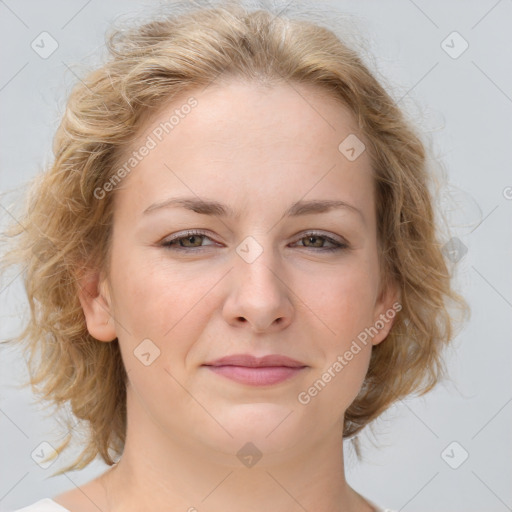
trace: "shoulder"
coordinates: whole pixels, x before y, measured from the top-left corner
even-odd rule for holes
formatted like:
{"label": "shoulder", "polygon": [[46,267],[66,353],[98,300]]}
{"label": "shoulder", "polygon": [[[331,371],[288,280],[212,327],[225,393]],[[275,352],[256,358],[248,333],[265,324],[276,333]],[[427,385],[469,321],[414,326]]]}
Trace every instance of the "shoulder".
{"label": "shoulder", "polygon": [[372,501],[365,499],[366,502],[373,508],[374,512],[397,512],[393,510],[388,508],[384,508],[379,506]]}
{"label": "shoulder", "polygon": [[397,512],[393,510],[388,508],[382,508],[378,506],[374,505],[375,509],[375,512]]}
{"label": "shoulder", "polygon": [[373,502],[369,500],[366,500],[369,505],[374,509],[374,512],[397,512],[393,510],[388,508],[384,508],[379,506]]}
{"label": "shoulder", "polygon": [[49,498],[44,498],[30,505],[14,511],[12,512],[69,512],[68,510]]}

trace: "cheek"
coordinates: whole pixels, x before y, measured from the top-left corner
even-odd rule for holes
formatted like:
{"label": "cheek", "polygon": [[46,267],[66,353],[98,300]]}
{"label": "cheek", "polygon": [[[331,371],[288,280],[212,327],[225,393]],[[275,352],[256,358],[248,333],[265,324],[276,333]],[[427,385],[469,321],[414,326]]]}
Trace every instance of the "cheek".
{"label": "cheek", "polygon": [[[117,265],[112,270],[112,281],[115,292],[114,301],[114,315],[119,326],[117,330],[119,340],[128,355],[128,350],[133,351],[145,339],[151,339],[161,352],[161,360],[168,359],[169,348],[172,347],[172,358],[184,357],[191,344],[200,334],[210,314],[211,303],[208,299],[208,293],[218,280],[218,276],[210,272],[205,275],[191,266],[171,264],[165,257],[147,258],[142,250],[139,257],[132,253],[129,258],[121,256],[129,252],[118,251]],[[179,343],[173,342],[180,339]]]}
{"label": "cheek", "polygon": [[328,422],[336,422],[353,401],[360,390],[367,372],[372,350],[372,345],[368,338],[364,339],[365,329],[371,326],[373,321],[373,309],[376,292],[376,283],[371,268],[360,263],[343,267],[328,279],[325,279],[315,295],[317,301],[312,308],[329,330],[323,329],[329,334],[316,337],[317,349],[322,355],[320,363],[310,377],[298,396],[299,403],[306,406],[312,417],[321,418]]}
{"label": "cheek", "polygon": [[324,279],[324,285],[318,289],[317,296],[318,301],[314,307],[315,311],[336,335],[330,338],[336,339],[336,345],[344,344],[354,338],[363,330],[372,324],[376,297],[378,289],[378,284],[374,268],[366,260],[360,259],[353,264],[340,267],[338,271],[330,275],[328,279]]}

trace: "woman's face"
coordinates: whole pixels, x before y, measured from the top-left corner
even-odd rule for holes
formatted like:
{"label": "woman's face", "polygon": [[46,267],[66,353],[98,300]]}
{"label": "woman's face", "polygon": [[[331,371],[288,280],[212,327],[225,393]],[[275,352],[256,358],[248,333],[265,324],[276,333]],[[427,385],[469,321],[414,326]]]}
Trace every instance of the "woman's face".
{"label": "woman's face", "polygon": [[[126,155],[127,166],[116,194],[111,255],[111,273],[101,295],[84,308],[91,334],[104,342],[117,337],[128,374],[128,421],[149,423],[169,441],[194,444],[233,456],[249,441],[265,454],[286,453],[341,433],[342,416],[359,391],[367,371],[372,346],[384,340],[391,326],[396,297],[390,293],[380,295],[374,194],[369,155],[362,145],[362,136],[348,110],[313,86],[279,85],[270,88],[233,82],[181,95],[152,117]],[[274,369],[245,369],[243,360],[231,367],[204,365],[235,353],[257,357],[277,355],[293,358],[303,366],[292,370],[279,361]],[[330,208],[320,204],[328,201],[339,204]]]}

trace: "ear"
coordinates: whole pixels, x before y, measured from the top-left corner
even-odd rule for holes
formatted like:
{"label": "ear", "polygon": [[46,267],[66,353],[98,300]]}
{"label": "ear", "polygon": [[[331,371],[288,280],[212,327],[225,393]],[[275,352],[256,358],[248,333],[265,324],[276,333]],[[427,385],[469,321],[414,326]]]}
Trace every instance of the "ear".
{"label": "ear", "polygon": [[374,316],[374,322],[373,327],[377,332],[372,339],[372,345],[377,345],[386,339],[391,329],[397,315],[402,310],[401,297],[401,293],[398,284],[393,280],[388,280],[381,288],[378,298],[375,305]]}
{"label": "ear", "polygon": [[86,318],[87,328],[90,334],[97,340],[107,342],[112,341],[117,338],[113,316],[112,305],[107,283],[98,270],[87,274],[78,280],[79,288],[79,299]]}

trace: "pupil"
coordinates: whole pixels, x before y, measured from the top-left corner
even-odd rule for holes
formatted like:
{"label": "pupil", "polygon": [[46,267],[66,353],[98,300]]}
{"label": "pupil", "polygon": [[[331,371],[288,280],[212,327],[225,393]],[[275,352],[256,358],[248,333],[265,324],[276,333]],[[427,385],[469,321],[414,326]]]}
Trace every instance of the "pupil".
{"label": "pupil", "polygon": [[197,237],[197,235],[192,235],[188,237],[184,240],[188,241],[191,245],[194,245],[194,242]]}

